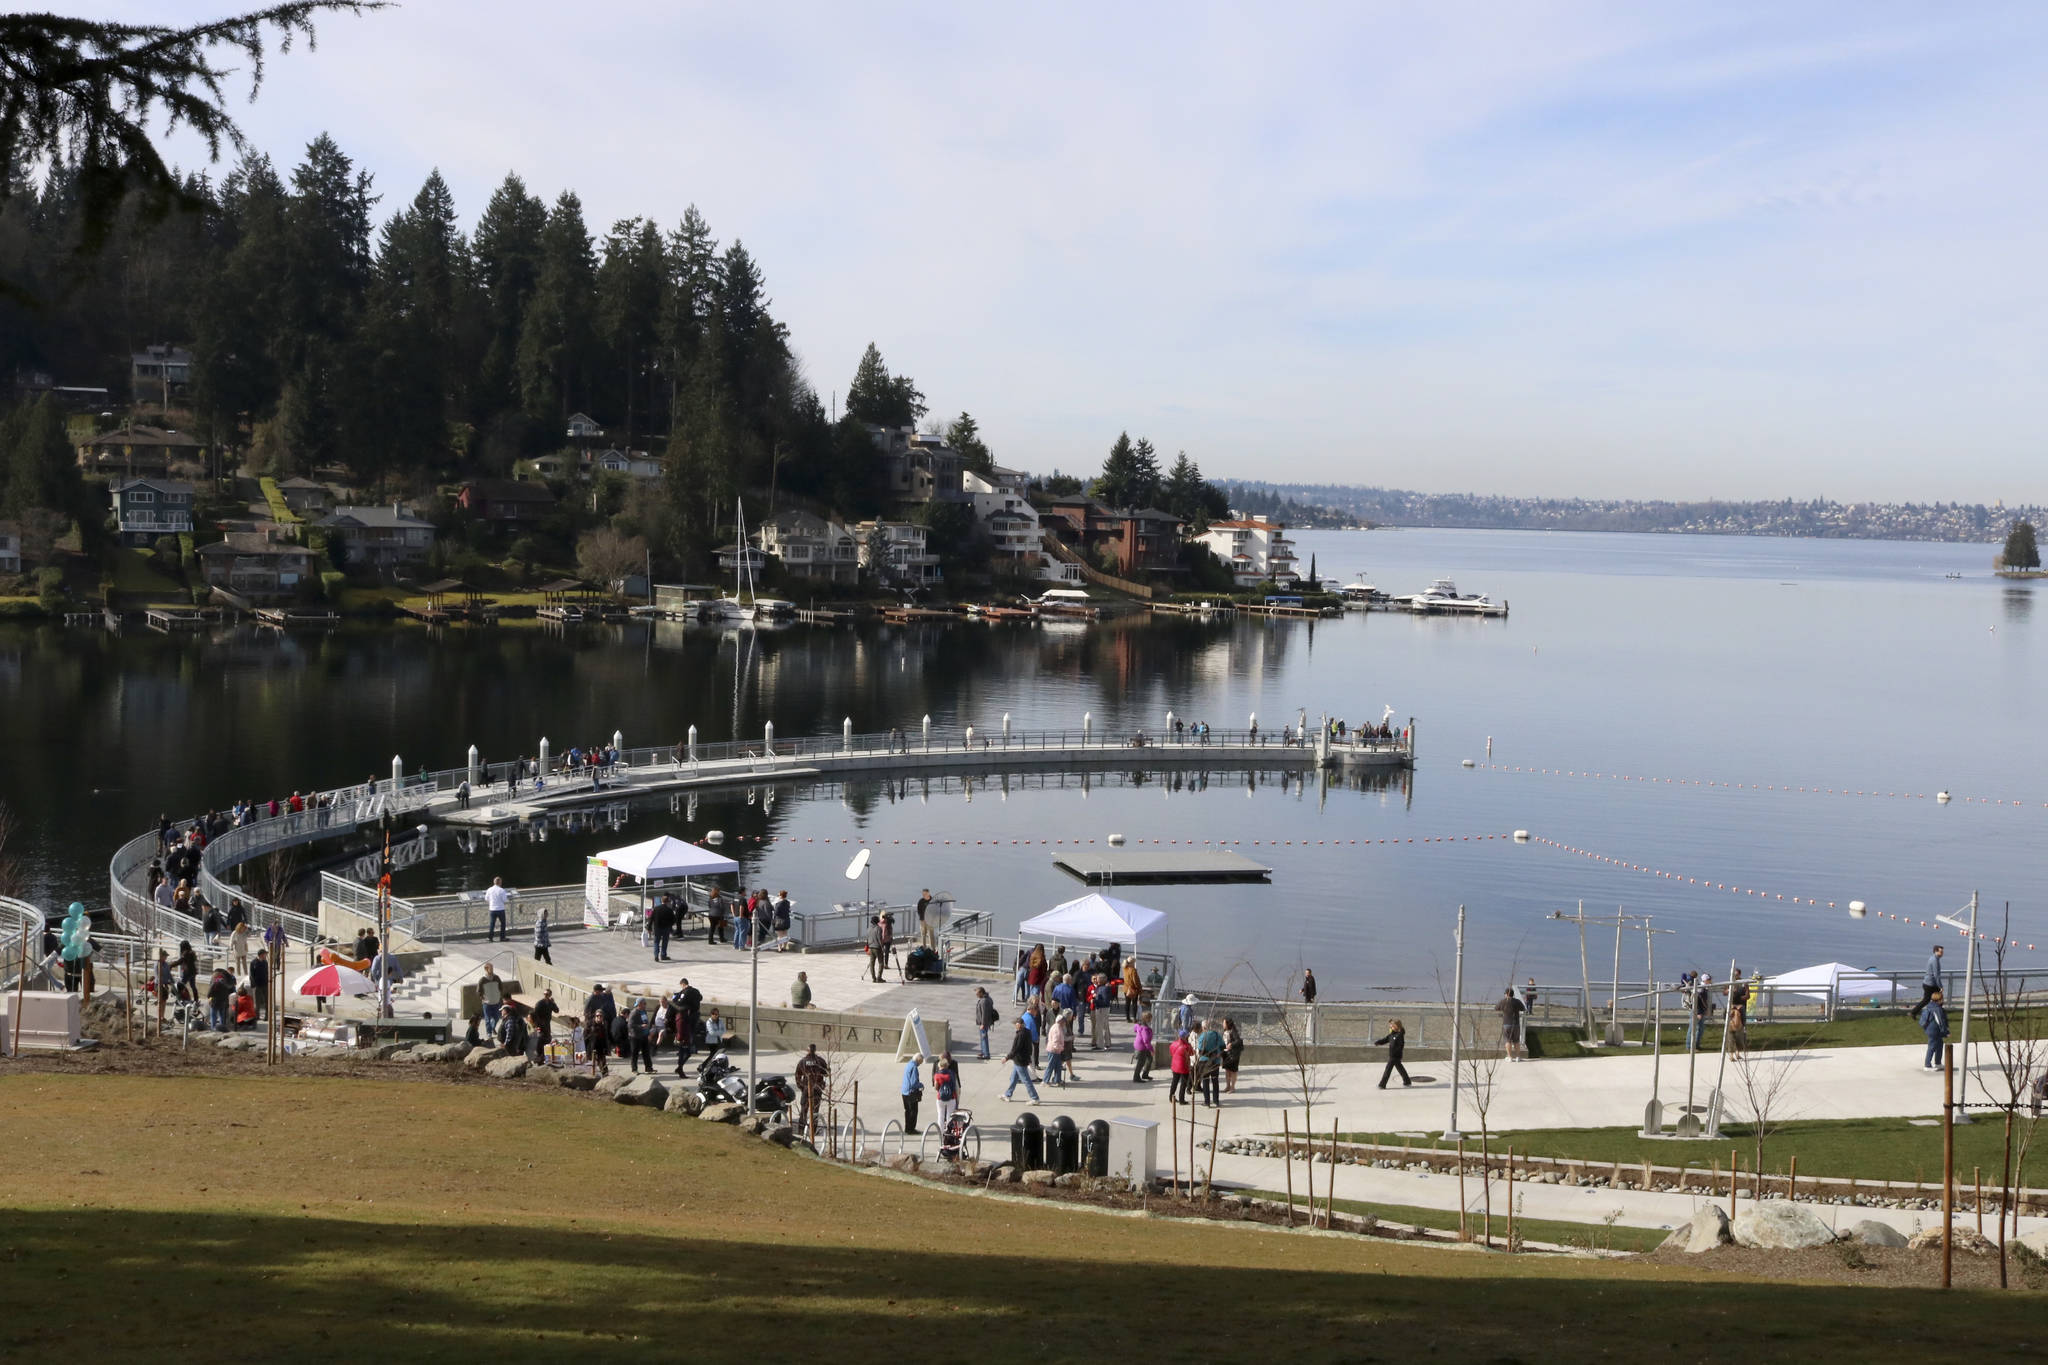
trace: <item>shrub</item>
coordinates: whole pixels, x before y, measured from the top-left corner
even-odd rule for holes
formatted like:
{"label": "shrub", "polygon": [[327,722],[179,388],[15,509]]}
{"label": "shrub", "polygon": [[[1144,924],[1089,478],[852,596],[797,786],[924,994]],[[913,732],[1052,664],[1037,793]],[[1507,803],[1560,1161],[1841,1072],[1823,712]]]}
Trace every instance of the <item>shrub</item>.
{"label": "shrub", "polygon": [[337,571],[326,571],[319,574],[319,583],[321,594],[330,602],[339,602],[346,582],[346,575]]}

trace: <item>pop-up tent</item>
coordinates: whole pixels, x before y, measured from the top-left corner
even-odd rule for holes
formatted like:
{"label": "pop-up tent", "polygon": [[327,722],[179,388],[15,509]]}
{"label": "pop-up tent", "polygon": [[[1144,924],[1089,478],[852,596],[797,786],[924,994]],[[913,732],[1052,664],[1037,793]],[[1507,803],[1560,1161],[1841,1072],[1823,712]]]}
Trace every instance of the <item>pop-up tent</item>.
{"label": "pop-up tent", "polygon": [[1123,945],[1130,953],[1163,956],[1167,947],[1167,917],[1163,912],[1098,893],[1090,893],[1023,922],[1018,928],[1019,939],[1091,946],[1113,942]]}
{"label": "pop-up tent", "polygon": [[1764,984],[1768,987],[1802,997],[1838,1003],[1860,1003],[1867,1000],[1888,1005],[1892,1003],[1895,990],[1893,981],[1888,977],[1840,963],[1825,963],[1766,978]]}
{"label": "pop-up tent", "polygon": [[646,909],[646,885],[651,881],[680,877],[685,878],[738,871],[736,861],[669,836],[661,836],[648,841],[596,854],[589,859],[586,870],[585,923],[601,927],[608,923],[609,879],[614,873],[634,877],[641,885],[641,915]]}

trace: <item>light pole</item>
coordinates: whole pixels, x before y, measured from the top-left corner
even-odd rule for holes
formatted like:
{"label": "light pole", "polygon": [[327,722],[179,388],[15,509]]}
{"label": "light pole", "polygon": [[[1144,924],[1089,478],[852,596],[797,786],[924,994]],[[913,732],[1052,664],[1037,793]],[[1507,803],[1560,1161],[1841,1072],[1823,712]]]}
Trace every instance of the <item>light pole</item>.
{"label": "light pole", "polygon": [[1936,922],[1963,931],[1967,937],[1965,987],[1960,1043],[1963,1080],[1956,1097],[1956,1106],[1961,1112],[1956,1117],[1956,1122],[1970,1123],[1967,1111],[1967,1088],[1970,1072],[1969,1039],[1972,999],[1974,992],[1974,966],[1977,949],[1978,892],[1973,891],[1969,908],[1969,920],[1967,924],[1951,915],[1937,915]]}
{"label": "light pole", "polygon": [[1461,904],[1458,909],[1455,936],[1454,983],[1454,996],[1452,1004],[1451,1087],[1451,1110],[1449,1127],[1443,1135],[1446,1140],[1457,1140],[1463,1136],[1458,1129],[1458,1104],[1460,1080],[1462,975],[1466,907]]}

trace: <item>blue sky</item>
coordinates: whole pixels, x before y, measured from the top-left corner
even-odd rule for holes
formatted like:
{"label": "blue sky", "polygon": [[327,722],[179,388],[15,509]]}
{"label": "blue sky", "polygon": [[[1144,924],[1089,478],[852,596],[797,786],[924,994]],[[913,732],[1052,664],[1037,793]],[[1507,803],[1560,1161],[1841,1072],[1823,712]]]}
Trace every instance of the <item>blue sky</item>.
{"label": "blue sky", "polygon": [[[1120,429],[1194,456],[1210,474],[1529,494],[2048,500],[2043,461],[2048,5],[1518,3],[1295,6],[729,5],[412,0],[401,9],[324,23],[318,51],[278,58],[243,128],[284,165],[322,129],[367,168],[394,208],[438,165],[470,219],[509,168],[545,197],[575,188],[594,230],[636,213],[671,226],[694,201],[721,239],[747,242],[820,392],[843,388],[866,341],[919,381],[937,414],[972,409],[1001,459],[1032,469],[1092,469]],[[77,5],[85,13],[193,20],[245,2]]]}

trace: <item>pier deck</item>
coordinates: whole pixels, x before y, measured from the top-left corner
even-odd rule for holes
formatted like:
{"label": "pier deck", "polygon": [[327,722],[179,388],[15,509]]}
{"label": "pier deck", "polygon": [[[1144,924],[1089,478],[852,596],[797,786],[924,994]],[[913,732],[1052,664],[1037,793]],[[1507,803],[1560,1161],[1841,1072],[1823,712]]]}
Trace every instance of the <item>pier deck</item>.
{"label": "pier deck", "polygon": [[1108,849],[1064,851],[1053,854],[1053,862],[1062,870],[1089,884],[1269,882],[1273,868],[1231,851],[1178,851]]}

